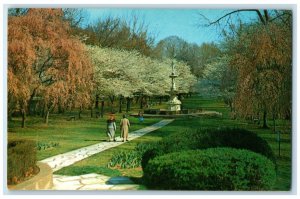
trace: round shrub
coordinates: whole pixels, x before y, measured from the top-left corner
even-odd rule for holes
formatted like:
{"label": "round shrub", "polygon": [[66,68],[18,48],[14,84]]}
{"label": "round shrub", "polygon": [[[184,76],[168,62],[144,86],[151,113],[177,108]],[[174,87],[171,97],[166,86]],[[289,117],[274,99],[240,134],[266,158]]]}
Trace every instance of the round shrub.
{"label": "round shrub", "polygon": [[144,174],[143,178],[145,183],[149,188],[159,190],[269,190],[274,184],[276,177],[275,167],[273,162],[261,155],[248,150],[228,148],[210,148],[212,149],[200,150],[190,150],[166,154],[167,155],[158,156],[150,160],[144,170]]}
{"label": "round shrub", "polygon": [[263,155],[267,157],[272,160],[276,165],[275,156],[272,150],[266,141],[253,132],[243,129],[222,128],[220,129],[200,129],[192,131],[192,130],[181,132],[176,133],[170,136],[166,137],[156,144],[155,147],[147,149],[142,156],[142,164],[143,168],[146,166],[149,160],[157,156],[165,154],[184,150],[199,149],[203,149],[219,147],[228,147],[240,149],[247,149],[252,151]]}
{"label": "round shrub", "polygon": [[18,140],[14,141],[9,141],[8,144],[7,170],[7,180],[8,184],[17,184],[34,175],[38,172],[38,169],[36,165],[37,160],[36,157],[36,144],[34,141],[30,140]]}
{"label": "round shrub", "polygon": [[149,160],[154,158],[154,157],[173,152],[181,151],[184,150],[197,149],[198,144],[196,139],[190,139],[190,132],[188,131],[183,131],[185,132],[176,133],[166,137],[161,140],[162,141],[152,143],[150,148],[149,146],[146,150],[145,149],[142,155],[142,167],[144,168],[147,164]]}
{"label": "round shrub", "polygon": [[265,156],[271,160],[276,164],[276,159],[274,154],[272,150],[267,141],[260,137],[255,133],[244,129],[232,128],[225,128],[214,131],[212,131],[211,134],[212,137],[216,137],[219,140],[220,146],[225,147],[230,147],[240,149],[247,149]]}

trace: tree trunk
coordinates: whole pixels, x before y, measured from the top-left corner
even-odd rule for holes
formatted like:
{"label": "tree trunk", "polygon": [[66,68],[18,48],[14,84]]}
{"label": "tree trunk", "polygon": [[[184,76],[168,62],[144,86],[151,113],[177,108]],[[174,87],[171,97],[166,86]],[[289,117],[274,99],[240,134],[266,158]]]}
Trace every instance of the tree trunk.
{"label": "tree trunk", "polygon": [[163,104],[162,103],[162,96],[160,96],[159,99],[159,105]]}
{"label": "tree trunk", "polygon": [[99,94],[96,95],[95,105],[95,109],[98,110],[99,108]]}
{"label": "tree trunk", "polygon": [[114,105],[113,107],[114,104],[115,96],[110,96],[109,99],[110,97],[111,107],[111,113],[114,113]]}
{"label": "tree trunk", "polygon": [[63,106],[61,106],[60,102],[58,105],[58,113],[64,114],[65,110]]}
{"label": "tree trunk", "polygon": [[292,116],[292,110],[293,109],[289,108],[284,115],[285,120],[291,120]]}
{"label": "tree trunk", "polygon": [[230,108],[230,112],[233,112],[233,101],[230,100],[229,103]]}
{"label": "tree trunk", "polygon": [[140,98],[141,97],[136,97],[135,104],[137,104]]}
{"label": "tree trunk", "polygon": [[263,117],[263,128],[268,128],[267,123],[267,112],[268,111],[264,110]]}
{"label": "tree trunk", "polygon": [[170,100],[170,96],[165,96],[165,102],[168,102]]}
{"label": "tree trunk", "polygon": [[27,106],[28,111],[27,109],[28,115],[33,115],[31,114],[35,112],[34,110],[33,112],[31,111],[32,109],[33,104],[34,106],[33,99],[35,97],[36,93],[36,87],[33,91],[33,92],[30,97],[28,103],[28,108]]}
{"label": "tree trunk", "polygon": [[23,109],[21,110],[22,118],[22,128],[26,127],[25,126],[26,114],[26,113],[25,109]]}
{"label": "tree trunk", "polygon": [[128,113],[130,111],[131,107],[131,100],[128,96],[126,99],[127,103],[126,104],[126,112]]}
{"label": "tree trunk", "polygon": [[274,112],[273,115],[273,132],[276,133],[276,120]]}
{"label": "tree trunk", "polygon": [[91,117],[92,119],[93,117],[93,110],[92,105],[90,109],[91,113],[90,111]]}
{"label": "tree trunk", "polygon": [[82,107],[81,105],[80,107],[78,115],[78,118],[81,119]]}
{"label": "tree trunk", "polygon": [[149,103],[148,102],[148,98],[146,97],[145,96],[144,107],[146,106],[148,108]]}
{"label": "tree trunk", "polygon": [[32,100],[33,96],[31,96],[28,102],[28,109],[27,107],[28,111],[27,109],[28,115],[33,115],[34,110],[33,112],[32,110],[33,104],[33,98]]}
{"label": "tree trunk", "polygon": [[49,110],[47,110],[45,117],[45,124],[48,125],[49,114]]}
{"label": "tree trunk", "polygon": [[143,109],[143,96],[141,96],[140,101],[140,109]]}
{"label": "tree trunk", "polygon": [[100,114],[102,119],[104,115],[104,100],[102,100],[101,103],[101,113]]}
{"label": "tree trunk", "polygon": [[41,117],[44,118],[45,116],[45,110],[46,106],[44,102],[43,105],[43,109],[42,107]]}
{"label": "tree trunk", "polygon": [[119,98],[119,113],[122,113],[122,101],[123,97],[121,95]]}

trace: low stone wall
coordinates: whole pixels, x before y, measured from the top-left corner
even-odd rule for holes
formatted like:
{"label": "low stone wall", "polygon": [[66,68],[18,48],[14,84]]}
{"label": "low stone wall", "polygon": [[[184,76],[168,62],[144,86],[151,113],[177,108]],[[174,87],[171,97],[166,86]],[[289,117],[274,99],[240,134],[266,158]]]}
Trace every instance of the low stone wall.
{"label": "low stone wall", "polygon": [[40,170],[38,174],[32,178],[21,183],[13,186],[8,186],[9,190],[48,190],[52,188],[53,186],[53,180],[52,169],[46,164],[41,162],[37,162],[37,166],[38,166]]}
{"label": "low stone wall", "polygon": [[[186,114],[185,114],[173,112],[172,114],[168,113],[168,115],[165,111],[165,114],[161,114],[161,110],[159,113],[160,114],[143,114],[143,117],[146,118],[178,118],[187,117],[185,118],[196,117],[213,118],[222,118],[222,113],[221,113],[214,111],[205,111],[193,113],[194,112]],[[130,116],[137,117],[138,117],[138,114],[136,113],[132,113],[134,114],[130,114]]]}

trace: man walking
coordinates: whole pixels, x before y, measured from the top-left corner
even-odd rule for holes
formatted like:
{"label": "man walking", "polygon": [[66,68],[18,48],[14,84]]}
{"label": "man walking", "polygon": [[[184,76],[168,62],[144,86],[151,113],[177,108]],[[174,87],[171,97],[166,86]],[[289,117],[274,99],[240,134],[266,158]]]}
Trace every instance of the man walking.
{"label": "man walking", "polygon": [[128,141],[128,135],[130,124],[129,120],[126,118],[126,115],[123,115],[123,119],[121,119],[120,125],[121,133],[121,137],[124,139],[122,140],[124,143],[124,140]]}

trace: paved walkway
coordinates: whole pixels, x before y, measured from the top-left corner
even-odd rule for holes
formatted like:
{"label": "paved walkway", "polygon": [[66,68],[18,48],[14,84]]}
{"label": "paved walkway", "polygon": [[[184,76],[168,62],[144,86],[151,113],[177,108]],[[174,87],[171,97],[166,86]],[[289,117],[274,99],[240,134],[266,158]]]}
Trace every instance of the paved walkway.
{"label": "paved walkway", "polygon": [[[53,181],[54,185],[53,189],[58,190],[129,190],[127,189],[134,190],[139,185],[134,185],[130,179],[126,177],[121,177],[109,178],[111,177],[95,174],[86,174],[88,175],[76,176],[69,176],[53,175]],[[71,151],[66,153],[57,155],[40,161],[47,164],[52,168],[53,172],[73,164],[90,156],[99,153],[103,151],[120,145],[127,142],[123,142],[118,137],[116,142],[103,142]],[[128,139],[130,141],[162,127],[172,122],[174,119],[167,119],[159,122],[151,126],[146,127],[130,133]]]}
{"label": "paved walkway", "polygon": [[121,176],[119,177],[110,177],[93,173],[84,175],[76,176],[69,176],[57,175],[53,175],[53,183],[54,185],[52,189],[55,190],[137,190],[139,186],[140,185],[134,184],[134,183],[130,178]]}

